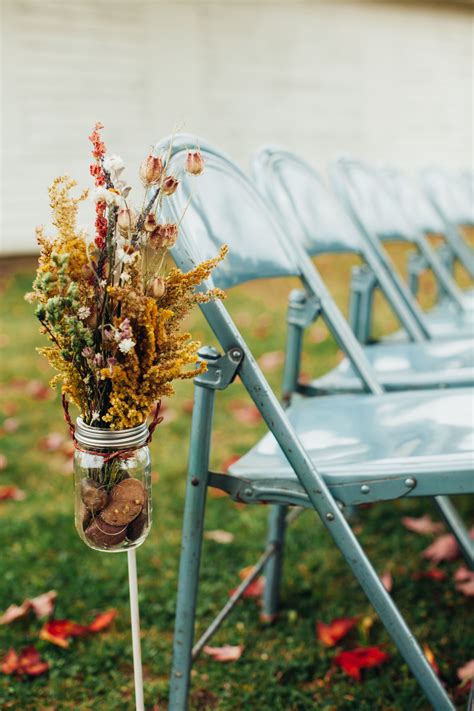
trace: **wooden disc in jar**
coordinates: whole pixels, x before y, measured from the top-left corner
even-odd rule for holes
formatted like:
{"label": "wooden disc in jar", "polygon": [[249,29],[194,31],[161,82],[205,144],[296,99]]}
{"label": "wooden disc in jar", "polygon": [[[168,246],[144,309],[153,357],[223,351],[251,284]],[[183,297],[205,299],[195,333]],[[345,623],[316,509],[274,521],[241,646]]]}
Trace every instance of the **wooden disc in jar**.
{"label": "wooden disc in jar", "polygon": [[139,515],[128,525],[127,530],[127,538],[131,541],[135,541],[139,539],[142,534],[148,523],[148,513],[145,506]]}
{"label": "wooden disc in jar", "polygon": [[110,525],[99,517],[96,517],[85,531],[85,535],[90,542],[102,548],[106,548],[117,545],[123,541],[126,536],[127,528],[123,526],[118,527]]}
{"label": "wooden disc in jar", "polygon": [[83,478],[80,483],[80,489],[81,499],[83,503],[90,512],[95,513],[99,512],[106,505],[108,497],[105,488],[96,481],[91,478]]}
{"label": "wooden disc in jar", "polygon": [[110,493],[110,497],[108,505],[102,510],[101,517],[105,522],[113,526],[126,526],[138,516],[142,511],[145,500],[145,490],[143,484],[137,479],[131,478],[122,481],[113,488]]}

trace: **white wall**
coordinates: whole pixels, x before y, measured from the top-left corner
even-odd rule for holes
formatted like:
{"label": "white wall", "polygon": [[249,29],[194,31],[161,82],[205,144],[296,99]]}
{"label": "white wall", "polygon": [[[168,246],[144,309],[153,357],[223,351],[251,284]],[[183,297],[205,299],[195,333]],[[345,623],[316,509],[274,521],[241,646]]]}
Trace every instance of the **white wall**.
{"label": "white wall", "polygon": [[34,224],[48,221],[47,186],[56,175],[66,171],[88,184],[88,133],[95,120],[106,123],[106,143],[134,169],[150,145],[179,124],[189,132],[206,137],[227,150],[245,166],[251,153],[263,142],[280,142],[298,151],[320,167],[342,150],[367,159],[388,162],[412,169],[434,161],[456,168],[469,165],[472,142],[472,32],[469,9],[450,4],[322,1],[209,0],[2,0],[2,153],[2,252],[34,251]]}

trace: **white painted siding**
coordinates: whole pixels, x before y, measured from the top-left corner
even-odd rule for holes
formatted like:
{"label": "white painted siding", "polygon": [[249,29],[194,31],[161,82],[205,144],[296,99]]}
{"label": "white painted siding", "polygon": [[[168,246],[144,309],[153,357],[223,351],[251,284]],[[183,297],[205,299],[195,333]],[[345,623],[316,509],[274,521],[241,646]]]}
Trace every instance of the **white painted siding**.
{"label": "white painted siding", "polygon": [[106,124],[106,140],[112,151],[120,153],[131,167],[137,165],[148,146],[180,124],[188,131],[206,137],[227,150],[245,167],[252,152],[263,142],[279,142],[303,153],[320,168],[342,150],[370,160],[389,162],[411,169],[437,161],[455,169],[469,164],[472,147],[472,31],[470,9],[448,4],[369,2],[266,0],[213,2],[205,0],[0,0],[2,11],[2,253],[34,251],[34,224],[48,221],[47,186],[56,175],[67,171],[84,183],[88,183],[88,132],[98,118]]}

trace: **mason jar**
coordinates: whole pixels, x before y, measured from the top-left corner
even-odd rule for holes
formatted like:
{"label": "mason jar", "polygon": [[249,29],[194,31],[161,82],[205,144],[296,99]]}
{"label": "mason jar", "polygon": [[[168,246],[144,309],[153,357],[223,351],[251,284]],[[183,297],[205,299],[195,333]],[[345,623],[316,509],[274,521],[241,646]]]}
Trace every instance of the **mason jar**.
{"label": "mason jar", "polygon": [[145,540],[151,527],[152,515],[151,484],[151,461],[147,442],[149,434],[147,423],[125,430],[112,430],[87,425],[78,417],[75,429],[76,448],[74,458],[75,520],[76,529],[83,541],[90,547],[98,551],[119,552],[138,547]]}

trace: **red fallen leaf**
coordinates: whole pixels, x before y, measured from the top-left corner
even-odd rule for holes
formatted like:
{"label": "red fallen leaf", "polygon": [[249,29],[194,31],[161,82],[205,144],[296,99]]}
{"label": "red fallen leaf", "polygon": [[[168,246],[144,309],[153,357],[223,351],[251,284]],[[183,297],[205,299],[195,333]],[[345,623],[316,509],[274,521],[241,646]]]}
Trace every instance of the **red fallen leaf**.
{"label": "red fallen leaf", "polygon": [[9,401],[4,403],[1,407],[1,410],[5,416],[9,417],[15,414],[18,410],[18,406],[16,402]]}
{"label": "red fallen leaf", "polygon": [[34,647],[30,646],[23,649],[19,655],[12,649],[9,650],[1,666],[1,672],[8,675],[15,674],[20,675],[37,676],[46,672],[49,668],[49,664],[41,660],[39,653]]}
{"label": "red fallen leaf", "polygon": [[271,351],[262,355],[258,360],[259,365],[265,372],[270,373],[274,372],[279,369],[282,364],[284,363],[285,357],[284,353],[281,351]]}
{"label": "red fallen leaf", "polygon": [[426,514],[419,518],[411,517],[403,517],[401,520],[402,524],[410,531],[420,534],[436,534],[441,533],[444,529],[444,525],[440,522],[434,522],[429,514]]}
{"label": "red fallen leaf", "polygon": [[101,631],[108,627],[117,615],[117,610],[111,608],[111,610],[98,614],[94,619],[88,626],[88,630],[91,632],[96,633]]}
{"label": "red fallen leaf", "polygon": [[68,637],[84,636],[89,631],[87,626],[81,625],[66,619],[62,619],[60,620],[52,620],[45,623],[39,634],[39,638],[65,648],[69,646]]}
{"label": "red fallen leaf", "polygon": [[40,632],[40,638],[64,648],[69,646],[68,638],[73,637],[83,636],[89,633],[97,633],[108,627],[117,614],[117,610],[110,610],[96,616],[92,622],[88,625],[82,625],[66,619],[60,620],[52,620],[46,623]]}
{"label": "red fallen leaf", "polygon": [[380,579],[387,592],[391,592],[391,591],[393,587],[393,579],[392,575],[390,571],[385,571],[380,577]]}
{"label": "red fallen leaf", "polygon": [[225,645],[221,647],[204,646],[203,651],[210,656],[217,662],[229,662],[238,660],[241,656],[243,651],[243,645],[237,645],[233,646],[231,645]]}
{"label": "red fallen leaf", "polygon": [[457,670],[457,676],[460,681],[466,683],[474,679],[474,659],[469,661],[464,665]]}
{"label": "red fallen leaf", "polygon": [[361,647],[339,653],[334,659],[334,663],[338,666],[348,675],[358,681],[361,681],[361,669],[376,667],[390,659],[390,656],[379,648],[380,647]]}
{"label": "red fallen leaf", "polygon": [[436,661],[434,654],[430,648],[427,644],[423,644],[423,650],[426,658],[432,668],[437,675],[439,675],[440,671],[439,667]]}
{"label": "red fallen leaf", "polygon": [[[265,584],[265,576],[259,576],[247,587],[243,594],[243,598],[259,598],[263,595]],[[247,566],[239,571],[239,576],[242,581],[250,575],[254,571],[254,566]],[[229,596],[233,595],[236,589],[232,589],[234,590],[229,591]]]}
{"label": "red fallen leaf", "polygon": [[5,486],[0,486],[0,501],[5,501],[9,500],[14,501],[20,501],[26,498],[25,492],[13,485],[9,485]]}
{"label": "red fallen leaf", "polygon": [[5,455],[4,454],[0,454],[0,471],[5,470],[8,464],[8,461]]}
{"label": "red fallen leaf", "polygon": [[316,630],[317,638],[325,645],[329,647],[335,646],[337,642],[344,638],[357,623],[358,619],[356,616],[351,618],[338,618],[327,624],[320,622],[316,622]]}
{"label": "red fallen leaf", "polygon": [[261,416],[259,411],[255,405],[237,400],[235,400],[230,403],[230,409],[235,419],[242,424],[254,424],[261,421]]}
{"label": "red fallen leaf", "polygon": [[435,567],[433,567],[423,571],[418,571],[413,573],[412,577],[414,580],[425,579],[430,579],[438,581],[444,580],[447,576],[445,572]]}
{"label": "red fallen leaf", "polygon": [[460,554],[460,550],[454,535],[450,534],[443,534],[433,541],[433,543],[424,550],[421,556],[426,559],[433,560],[434,562],[449,561],[455,560]]}

